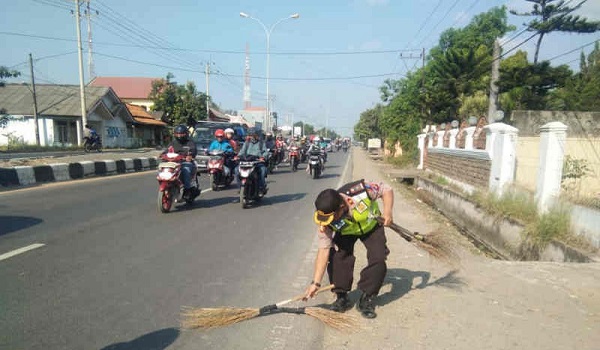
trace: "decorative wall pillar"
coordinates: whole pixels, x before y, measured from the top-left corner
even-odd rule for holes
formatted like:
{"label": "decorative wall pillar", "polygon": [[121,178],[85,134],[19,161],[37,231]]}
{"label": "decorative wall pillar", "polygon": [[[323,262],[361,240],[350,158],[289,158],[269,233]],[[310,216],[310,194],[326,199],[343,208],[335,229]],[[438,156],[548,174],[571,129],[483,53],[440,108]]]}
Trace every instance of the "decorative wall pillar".
{"label": "decorative wall pillar", "polygon": [[458,148],[456,146],[457,136],[459,132],[459,129],[453,129],[449,131],[450,138],[449,141],[449,147],[450,149],[454,149]]}
{"label": "decorative wall pillar", "polygon": [[535,200],[540,214],[546,213],[560,194],[562,173],[565,149],[565,143],[567,126],[560,122],[551,122],[540,127],[540,148],[539,153],[540,157],[537,182],[537,186],[535,196]]}
{"label": "decorative wall pillar", "polygon": [[443,139],[445,131],[444,130],[440,130],[435,133],[436,135],[437,145],[436,143],[435,148],[443,148]]}
{"label": "decorative wall pillar", "polygon": [[467,150],[473,150],[473,136],[476,129],[475,125],[471,127],[465,128],[464,131],[466,132],[465,141],[465,145],[464,149]]}
{"label": "decorative wall pillar", "polygon": [[494,123],[489,125],[485,126],[486,136],[486,150],[490,156],[492,162],[489,181],[489,188],[491,192],[501,195],[508,185],[512,184],[514,180],[516,165],[516,150],[518,129],[503,123]]}

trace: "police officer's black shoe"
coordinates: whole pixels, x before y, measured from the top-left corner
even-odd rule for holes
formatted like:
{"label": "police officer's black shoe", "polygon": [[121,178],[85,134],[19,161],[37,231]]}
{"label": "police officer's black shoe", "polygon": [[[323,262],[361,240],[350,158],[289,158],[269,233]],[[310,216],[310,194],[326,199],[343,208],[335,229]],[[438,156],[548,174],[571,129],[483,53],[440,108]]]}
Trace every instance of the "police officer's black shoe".
{"label": "police officer's black shoe", "polygon": [[342,313],[346,311],[352,307],[352,305],[350,301],[347,296],[347,293],[339,293],[338,292],[336,301],[330,305],[330,310]]}
{"label": "police officer's black shoe", "polygon": [[363,317],[371,319],[376,317],[377,316],[375,312],[375,307],[373,303],[374,296],[363,293],[360,298],[357,304],[357,308],[361,313]]}

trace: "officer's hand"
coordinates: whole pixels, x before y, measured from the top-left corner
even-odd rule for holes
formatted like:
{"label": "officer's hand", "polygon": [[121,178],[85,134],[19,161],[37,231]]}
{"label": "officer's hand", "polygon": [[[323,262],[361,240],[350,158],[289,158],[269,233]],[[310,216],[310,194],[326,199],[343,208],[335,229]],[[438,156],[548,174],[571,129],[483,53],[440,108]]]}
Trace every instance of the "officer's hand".
{"label": "officer's hand", "polygon": [[316,293],[319,288],[314,284],[310,284],[312,285],[308,286],[305,292],[305,297],[304,295],[303,301],[307,301],[309,299],[313,299],[316,294]]}
{"label": "officer's hand", "polygon": [[393,222],[393,218],[391,214],[388,213],[383,215],[384,223],[383,223],[386,227],[390,226]]}

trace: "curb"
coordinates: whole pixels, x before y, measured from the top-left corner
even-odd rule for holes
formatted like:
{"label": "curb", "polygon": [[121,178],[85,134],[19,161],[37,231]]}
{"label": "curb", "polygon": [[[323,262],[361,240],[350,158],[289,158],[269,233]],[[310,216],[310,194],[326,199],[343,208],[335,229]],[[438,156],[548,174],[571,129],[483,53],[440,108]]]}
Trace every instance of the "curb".
{"label": "curb", "polygon": [[18,166],[10,168],[4,168],[0,167],[0,186],[6,189],[13,187],[20,187],[46,183],[74,180],[93,177],[106,176],[151,170],[157,168],[158,162],[158,157],[147,157],[143,158],[127,158],[118,160],[84,161],[72,163],[59,163],[46,165],[28,166]]}

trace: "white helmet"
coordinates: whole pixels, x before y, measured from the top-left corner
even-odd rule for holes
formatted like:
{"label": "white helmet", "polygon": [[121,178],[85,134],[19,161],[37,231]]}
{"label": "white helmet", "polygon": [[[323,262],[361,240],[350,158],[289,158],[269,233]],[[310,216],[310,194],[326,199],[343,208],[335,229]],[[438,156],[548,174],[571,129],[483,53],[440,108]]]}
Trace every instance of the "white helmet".
{"label": "white helmet", "polygon": [[319,142],[320,141],[320,137],[319,136],[315,136],[313,139],[313,142]]}
{"label": "white helmet", "polygon": [[224,131],[225,134],[229,133],[233,134],[235,133],[233,129],[231,128],[226,128]]}

